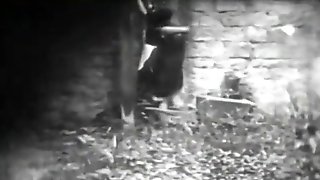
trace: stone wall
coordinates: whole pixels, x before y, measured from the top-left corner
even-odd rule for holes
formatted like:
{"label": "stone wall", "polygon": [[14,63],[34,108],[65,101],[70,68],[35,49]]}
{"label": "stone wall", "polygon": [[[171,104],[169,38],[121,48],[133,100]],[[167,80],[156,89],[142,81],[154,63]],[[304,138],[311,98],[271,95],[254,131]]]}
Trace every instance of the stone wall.
{"label": "stone wall", "polygon": [[319,71],[308,68],[312,63],[316,63],[315,59],[319,56],[320,24],[319,14],[320,6],[316,1],[262,0],[243,1],[229,0],[191,0],[190,11],[192,18],[191,27],[192,31],[185,63],[185,85],[183,92],[193,94],[218,93],[221,89],[225,72],[231,71],[236,72],[242,77],[241,84],[241,90],[245,97],[248,91],[252,93],[251,97],[257,104],[259,108],[269,114],[276,114],[289,115],[292,99],[297,99],[301,107],[308,107],[307,87],[311,87],[312,91],[317,90],[319,95],[319,82],[315,79],[307,82],[309,74],[316,78]]}

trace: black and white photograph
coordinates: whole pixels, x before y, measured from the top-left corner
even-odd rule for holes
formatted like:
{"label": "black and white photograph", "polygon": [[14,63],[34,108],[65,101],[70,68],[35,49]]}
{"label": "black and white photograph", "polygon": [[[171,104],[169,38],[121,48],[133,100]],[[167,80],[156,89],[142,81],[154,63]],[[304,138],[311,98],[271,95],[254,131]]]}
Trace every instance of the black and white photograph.
{"label": "black and white photograph", "polygon": [[3,1],[1,6],[0,39],[2,50],[0,62],[0,180],[320,180],[320,0],[55,0]]}

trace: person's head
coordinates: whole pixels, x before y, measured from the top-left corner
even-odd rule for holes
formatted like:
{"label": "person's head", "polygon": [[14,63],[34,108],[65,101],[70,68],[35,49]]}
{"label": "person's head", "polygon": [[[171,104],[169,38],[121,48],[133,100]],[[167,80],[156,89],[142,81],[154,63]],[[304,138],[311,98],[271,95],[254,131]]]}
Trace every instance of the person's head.
{"label": "person's head", "polygon": [[160,9],[156,9],[152,11],[147,14],[147,25],[155,28],[167,25],[170,25],[170,21],[173,14],[172,10],[171,10],[167,8],[162,8]]}

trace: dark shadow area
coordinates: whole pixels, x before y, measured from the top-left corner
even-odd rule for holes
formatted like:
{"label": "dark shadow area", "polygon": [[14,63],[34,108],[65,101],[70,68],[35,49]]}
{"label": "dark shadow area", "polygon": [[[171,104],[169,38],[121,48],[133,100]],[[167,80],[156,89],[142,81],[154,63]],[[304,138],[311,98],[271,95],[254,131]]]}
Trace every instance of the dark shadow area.
{"label": "dark shadow area", "polygon": [[[64,88],[69,82],[79,78],[81,69],[92,64],[86,57],[90,55],[90,48],[102,49],[106,46],[111,46],[112,42],[117,38],[117,28],[120,15],[121,2],[113,1],[97,2],[99,1],[60,1],[55,3],[44,1],[30,1],[28,2],[11,2],[2,6],[1,10],[3,19],[1,26],[2,31],[1,38],[2,47],[4,48],[1,59],[0,74],[1,84],[1,107],[0,111],[1,121],[0,129],[2,136],[11,132],[19,133],[17,132],[42,129],[43,121],[39,120],[40,114],[46,110],[46,105],[50,99],[58,93],[68,96],[72,93]],[[106,53],[112,57],[112,48],[111,51],[105,52],[103,51],[94,53]],[[73,58],[75,53],[81,58]]]}

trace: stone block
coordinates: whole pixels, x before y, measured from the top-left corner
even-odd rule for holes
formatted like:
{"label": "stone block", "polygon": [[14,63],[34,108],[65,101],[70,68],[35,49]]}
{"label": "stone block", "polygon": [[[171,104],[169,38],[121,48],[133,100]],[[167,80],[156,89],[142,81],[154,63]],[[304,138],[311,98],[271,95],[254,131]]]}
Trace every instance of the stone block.
{"label": "stone block", "polygon": [[244,3],[240,1],[224,0],[218,0],[217,3],[216,8],[218,12],[223,12],[236,11],[240,12],[238,11],[245,11],[246,9]]}
{"label": "stone block", "polygon": [[192,12],[191,14],[192,20],[190,24],[192,26],[209,26],[213,28],[223,28],[223,26],[221,22],[217,20],[217,15],[216,17],[213,13],[209,14],[204,12]]}
{"label": "stone block", "polygon": [[222,23],[224,26],[235,27],[249,26],[251,25],[261,27],[268,27],[275,26],[280,24],[280,20],[278,15],[268,15],[267,13],[261,12],[254,12],[256,13],[242,14],[235,16],[228,16],[227,14],[221,18]]}
{"label": "stone block", "polygon": [[198,0],[196,1],[192,1],[192,10],[198,12],[209,12],[214,10],[214,3],[212,1],[208,0]]}
{"label": "stone block", "polygon": [[209,41],[215,39],[215,37],[217,37],[221,34],[221,30],[219,29],[218,29],[211,27],[197,27],[193,29],[193,33],[192,38],[193,41]]}
{"label": "stone block", "polygon": [[225,70],[223,69],[216,69],[218,68],[212,69],[194,68],[193,69],[193,73],[192,84],[194,84],[195,89],[198,89],[203,91],[208,90],[206,91],[212,90],[219,91],[224,78],[225,72]]}
{"label": "stone block", "polygon": [[289,54],[286,55],[288,56],[282,56],[286,53],[281,52],[283,51],[283,48],[279,45],[275,43],[270,43],[266,44],[259,44],[254,46],[254,53],[253,53],[255,58],[269,59],[286,58],[291,58],[291,55]]}
{"label": "stone block", "polygon": [[284,43],[286,42],[288,38],[291,38],[287,33],[278,28],[276,29],[272,29],[267,32],[267,41],[269,42]]}
{"label": "stone block", "polygon": [[252,1],[253,6],[252,9],[256,11],[263,12],[270,12],[281,15],[283,14],[288,15],[286,14],[291,14],[295,12],[298,5],[296,3],[288,1],[273,1],[259,0],[256,0]]}
{"label": "stone block", "polygon": [[225,28],[222,33],[220,37],[217,37],[217,39],[224,41],[245,41],[246,39],[244,31],[244,29],[240,27],[231,27],[233,28],[228,27],[230,28]]}
{"label": "stone block", "polygon": [[211,41],[209,42],[194,42],[191,46],[187,52],[187,57],[215,57],[223,55],[225,51],[224,45],[222,42],[216,41]]}
{"label": "stone block", "polygon": [[193,30],[193,35],[192,39],[195,41],[208,41],[212,40],[231,41],[245,41],[246,39],[244,31],[244,29],[239,27],[225,28],[216,28],[209,26],[201,27],[203,26],[199,27],[195,27]]}
{"label": "stone block", "polygon": [[291,46],[283,44],[271,43],[267,43],[263,44],[260,44],[254,45],[254,53],[253,53],[255,58],[268,59],[295,59],[302,58],[307,55],[306,54],[305,50],[303,48],[301,49],[300,50],[298,46]]}
{"label": "stone block", "polygon": [[280,24],[280,20],[278,15],[271,15],[267,13],[259,12],[256,13],[248,15],[251,17],[251,21],[252,25],[254,25],[260,27],[266,27],[275,26]]}
{"label": "stone block", "polygon": [[187,53],[187,57],[193,57],[191,58],[198,57],[211,57],[211,54],[209,49],[207,45],[207,43],[201,42],[196,42],[192,43],[188,49],[186,55]]}
{"label": "stone block", "polygon": [[231,13],[225,13],[221,18],[221,23],[226,27],[240,27],[247,26],[251,24],[250,19],[250,17],[248,15],[244,14],[240,14],[235,16],[231,15],[228,15]]}
{"label": "stone block", "polygon": [[190,15],[192,19],[192,21],[190,21],[190,26],[192,27],[196,27],[200,25],[200,19],[203,14],[202,12],[191,12]]}
{"label": "stone block", "polygon": [[212,122],[216,122],[217,119],[231,117],[234,119],[241,118],[248,113],[250,107],[255,106],[255,104],[245,99],[241,100],[232,99],[213,96],[209,96],[205,95],[206,96],[197,96],[197,98],[196,103],[200,119],[206,124],[210,127],[212,124]]}
{"label": "stone block", "polygon": [[205,16],[201,16],[199,19],[199,25],[202,26],[209,26],[215,28],[222,28],[223,26],[221,22],[216,18],[212,16],[208,16],[204,15]]}
{"label": "stone block", "polygon": [[309,4],[308,1],[303,2],[305,3],[301,3],[297,5],[296,4],[296,8],[293,13],[287,14],[282,14],[280,17],[281,22],[284,24],[295,24],[296,26],[300,26],[307,23],[311,22],[313,18],[315,18],[317,22],[318,19],[317,10],[314,9],[317,7],[312,6],[310,2]]}
{"label": "stone block", "polygon": [[252,52],[252,48],[250,43],[242,42],[225,42],[226,51],[226,55],[229,57],[234,58],[249,58]]}
{"label": "stone block", "polygon": [[189,59],[189,61],[192,61],[193,67],[198,68],[214,68],[215,63],[213,59],[211,58],[196,58],[192,59]]}
{"label": "stone block", "polygon": [[306,61],[304,61],[300,59],[255,59],[250,62],[250,66],[254,68],[266,68],[270,69],[277,68],[301,68],[305,62]]}
{"label": "stone block", "polygon": [[215,67],[217,67],[233,71],[237,71],[244,72],[246,68],[250,62],[250,61],[247,60],[242,58],[228,58],[223,61],[216,61],[215,63]]}
{"label": "stone block", "polygon": [[248,26],[250,27],[246,27],[244,31],[245,36],[248,41],[253,42],[266,42],[267,40],[267,30],[264,29],[264,28],[252,26]]}

